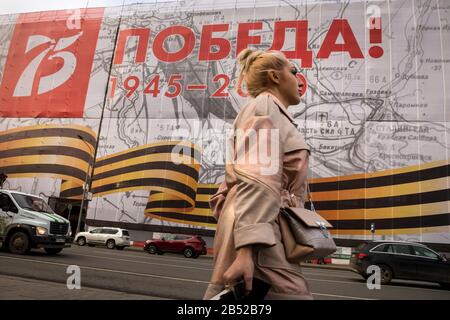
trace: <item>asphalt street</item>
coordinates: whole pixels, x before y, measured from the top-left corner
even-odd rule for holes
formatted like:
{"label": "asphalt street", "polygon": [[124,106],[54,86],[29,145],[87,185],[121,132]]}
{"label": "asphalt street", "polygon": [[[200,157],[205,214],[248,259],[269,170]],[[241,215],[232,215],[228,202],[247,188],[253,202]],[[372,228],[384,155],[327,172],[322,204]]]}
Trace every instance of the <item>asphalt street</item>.
{"label": "asphalt street", "polygon": [[[212,271],[212,258],[202,257],[195,259],[187,259],[180,255],[151,255],[143,251],[129,250],[111,250],[101,247],[81,247],[74,245],[56,256],[47,256],[44,251],[35,250],[27,255],[20,256],[0,251],[0,299],[20,299],[24,297],[30,299],[174,299],[201,299],[206,288]],[[450,299],[450,291],[442,289],[436,284],[420,282],[394,280],[392,284],[383,286],[378,290],[369,290],[364,280],[357,274],[349,270],[333,269],[326,269],[318,267],[304,267],[303,272],[309,283],[315,299],[342,299],[347,300],[390,299],[411,300],[420,299],[431,300]],[[69,275],[67,269],[69,265],[78,265],[81,271],[81,290],[69,290],[66,285]]]}

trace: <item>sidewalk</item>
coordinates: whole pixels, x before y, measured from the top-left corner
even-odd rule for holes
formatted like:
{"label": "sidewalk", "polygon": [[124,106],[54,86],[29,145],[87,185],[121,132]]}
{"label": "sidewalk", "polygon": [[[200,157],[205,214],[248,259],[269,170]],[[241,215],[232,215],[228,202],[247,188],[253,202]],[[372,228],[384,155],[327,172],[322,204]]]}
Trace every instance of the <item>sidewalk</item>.
{"label": "sidewalk", "polygon": [[162,298],[132,294],[116,291],[83,287],[80,289],[69,290],[65,284],[10,276],[0,275],[0,300],[166,300]]}

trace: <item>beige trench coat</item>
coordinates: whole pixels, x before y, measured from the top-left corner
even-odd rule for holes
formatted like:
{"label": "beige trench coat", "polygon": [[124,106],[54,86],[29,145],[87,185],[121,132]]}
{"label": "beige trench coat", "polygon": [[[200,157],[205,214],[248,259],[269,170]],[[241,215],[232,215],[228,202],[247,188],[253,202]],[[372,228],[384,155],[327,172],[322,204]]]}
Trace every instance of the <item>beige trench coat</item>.
{"label": "beige trench coat", "polygon": [[[227,161],[225,180],[210,201],[211,208],[218,222],[214,242],[214,268],[210,283],[203,298],[209,299],[224,289],[222,276],[235,259],[237,249],[243,246],[252,245],[255,268],[254,276],[270,283],[272,287],[265,299],[312,299],[308,284],[302,274],[300,265],[289,263],[286,259],[279,228],[278,214],[280,206],[303,206],[305,195],[305,185],[307,173],[309,149],[286,109],[276,97],[268,93],[262,93],[242,108],[234,123],[234,135],[229,144],[229,153],[234,161]],[[270,157],[260,160],[259,155],[260,151]],[[258,155],[256,160],[252,155]]]}

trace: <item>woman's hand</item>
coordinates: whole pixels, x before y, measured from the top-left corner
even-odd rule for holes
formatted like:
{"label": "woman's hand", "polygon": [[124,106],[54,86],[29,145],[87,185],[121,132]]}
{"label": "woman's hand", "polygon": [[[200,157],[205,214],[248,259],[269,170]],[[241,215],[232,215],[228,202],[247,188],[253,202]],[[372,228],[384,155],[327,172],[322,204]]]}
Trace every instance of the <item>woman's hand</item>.
{"label": "woman's hand", "polygon": [[230,267],[226,271],[223,276],[224,282],[227,285],[232,285],[241,278],[243,278],[245,283],[245,287],[248,294],[252,289],[252,284],[254,269],[254,264],[252,256],[252,246],[245,246],[238,249],[236,258]]}

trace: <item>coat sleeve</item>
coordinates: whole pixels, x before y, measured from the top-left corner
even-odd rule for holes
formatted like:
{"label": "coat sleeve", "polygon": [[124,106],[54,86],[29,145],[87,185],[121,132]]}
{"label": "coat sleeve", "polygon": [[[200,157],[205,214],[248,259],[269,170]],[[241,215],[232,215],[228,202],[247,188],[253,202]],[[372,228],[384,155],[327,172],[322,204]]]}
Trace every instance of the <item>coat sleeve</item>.
{"label": "coat sleeve", "polygon": [[226,181],[223,181],[220,185],[217,192],[210,198],[209,203],[212,213],[216,220],[218,220],[221,212],[222,212],[224,202],[225,202],[226,197],[229,190]]}
{"label": "coat sleeve", "polygon": [[273,224],[278,215],[281,201],[282,157],[283,151],[279,130],[274,125],[273,119],[269,116],[255,116],[249,117],[239,125],[235,127],[233,172],[236,176],[238,184],[234,208],[235,214],[234,234],[235,250],[243,246],[256,244],[270,246],[276,243]]}

